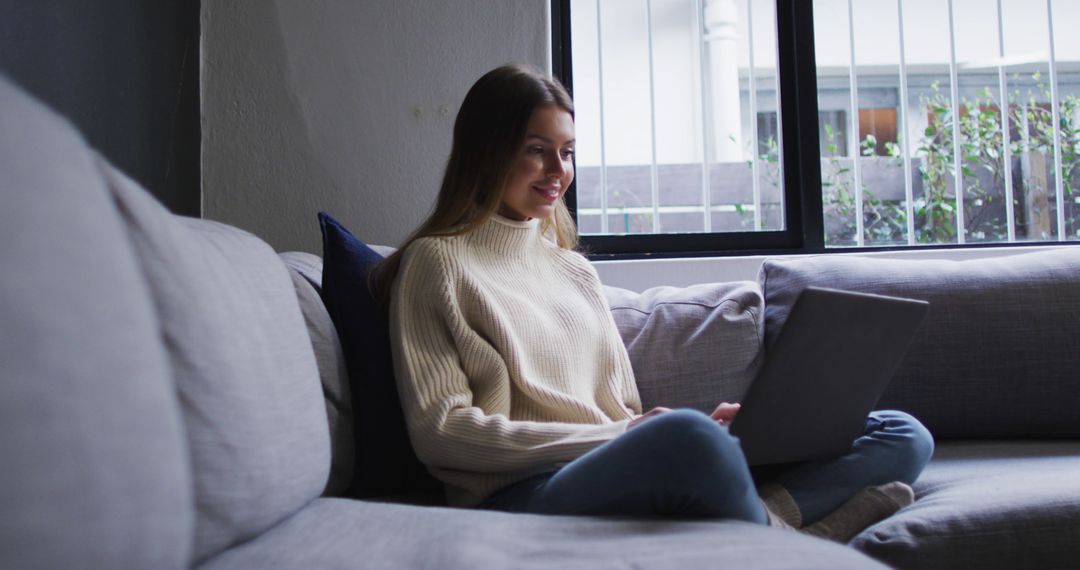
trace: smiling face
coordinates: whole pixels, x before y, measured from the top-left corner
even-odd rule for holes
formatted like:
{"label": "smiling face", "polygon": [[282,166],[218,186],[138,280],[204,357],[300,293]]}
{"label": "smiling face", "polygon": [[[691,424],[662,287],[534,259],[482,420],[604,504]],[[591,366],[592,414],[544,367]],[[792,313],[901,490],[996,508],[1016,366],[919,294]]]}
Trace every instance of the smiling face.
{"label": "smiling face", "polygon": [[572,115],[557,105],[544,105],[534,109],[527,127],[524,140],[511,169],[510,177],[498,212],[505,217],[521,221],[533,218],[548,219],[554,214],[556,205],[574,178],[573,160],[575,139],[575,130]]}

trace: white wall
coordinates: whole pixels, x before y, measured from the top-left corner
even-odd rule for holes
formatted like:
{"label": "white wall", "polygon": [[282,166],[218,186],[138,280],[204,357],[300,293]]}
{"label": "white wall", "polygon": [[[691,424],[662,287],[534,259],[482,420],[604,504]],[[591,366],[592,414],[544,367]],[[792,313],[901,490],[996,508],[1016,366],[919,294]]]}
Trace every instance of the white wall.
{"label": "white wall", "polygon": [[299,250],[322,253],[316,213],[325,209],[371,243],[396,244],[417,226],[432,206],[450,146],[453,121],[459,105],[472,82],[489,69],[508,62],[526,62],[546,69],[550,60],[549,2],[545,0],[334,0],[221,0],[202,3],[203,216],[250,230],[279,250]]}

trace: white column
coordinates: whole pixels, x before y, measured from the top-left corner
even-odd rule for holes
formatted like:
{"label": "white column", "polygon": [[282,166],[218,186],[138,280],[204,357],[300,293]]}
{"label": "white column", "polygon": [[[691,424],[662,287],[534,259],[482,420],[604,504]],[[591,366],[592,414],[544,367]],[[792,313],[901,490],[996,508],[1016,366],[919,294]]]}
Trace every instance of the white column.
{"label": "white column", "polygon": [[740,92],[738,68],[739,64],[738,17],[737,0],[706,0],[705,9],[706,40],[708,47],[711,95],[712,117],[713,149],[716,162],[737,162],[743,160]]}

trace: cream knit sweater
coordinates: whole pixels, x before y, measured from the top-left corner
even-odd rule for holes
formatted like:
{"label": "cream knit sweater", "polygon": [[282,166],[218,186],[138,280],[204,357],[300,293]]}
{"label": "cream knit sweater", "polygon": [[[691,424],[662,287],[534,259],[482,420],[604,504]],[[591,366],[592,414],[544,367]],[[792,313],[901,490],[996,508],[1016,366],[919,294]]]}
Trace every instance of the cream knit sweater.
{"label": "cream knit sweater", "polygon": [[628,421],[642,410],[629,359],[614,323],[594,269],[581,255],[560,248],[541,235],[537,220],[518,222],[496,216],[473,232],[462,236],[418,239],[407,248],[393,289],[390,316],[395,373],[412,444],[420,460],[445,484],[449,501],[454,506],[473,506],[502,487],[532,475],[552,470],[626,431]]}

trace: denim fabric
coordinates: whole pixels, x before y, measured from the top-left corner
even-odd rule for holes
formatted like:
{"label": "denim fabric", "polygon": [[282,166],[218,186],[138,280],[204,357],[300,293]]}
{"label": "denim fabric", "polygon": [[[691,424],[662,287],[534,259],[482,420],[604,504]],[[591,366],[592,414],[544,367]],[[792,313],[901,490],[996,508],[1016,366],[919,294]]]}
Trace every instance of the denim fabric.
{"label": "denim fabric", "polygon": [[[497,510],[550,514],[687,516],[736,519],[764,524],[767,519],[737,438],[703,413],[686,409],[669,412],[649,420],[556,471],[535,476],[498,491],[483,506]],[[911,483],[917,478],[933,452],[933,439],[920,422],[903,412],[883,411],[870,414],[864,435],[856,440],[851,452],[839,458],[804,463],[779,469],[755,471],[759,479],[774,480],[787,488],[798,504],[806,525],[828,514],[863,487],[899,480]]]}
{"label": "denim fabric", "polygon": [[767,515],[756,494],[755,487],[737,439],[705,414],[694,410],[683,409],[669,412],[646,421],[552,473],[540,475],[503,489],[487,501],[486,506],[500,510],[549,514],[609,515],[674,515],[737,519],[765,524]]}
{"label": "denim fabric", "polygon": [[766,514],[759,500],[737,438],[701,412],[684,409],[669,412],[644,422],[617,438],[600,446],[555,472],[541,475],[510,486],[490,498],[486,506],[500,510],[549,514],[614,515],[675,515],[738,519],[765,524]]}

